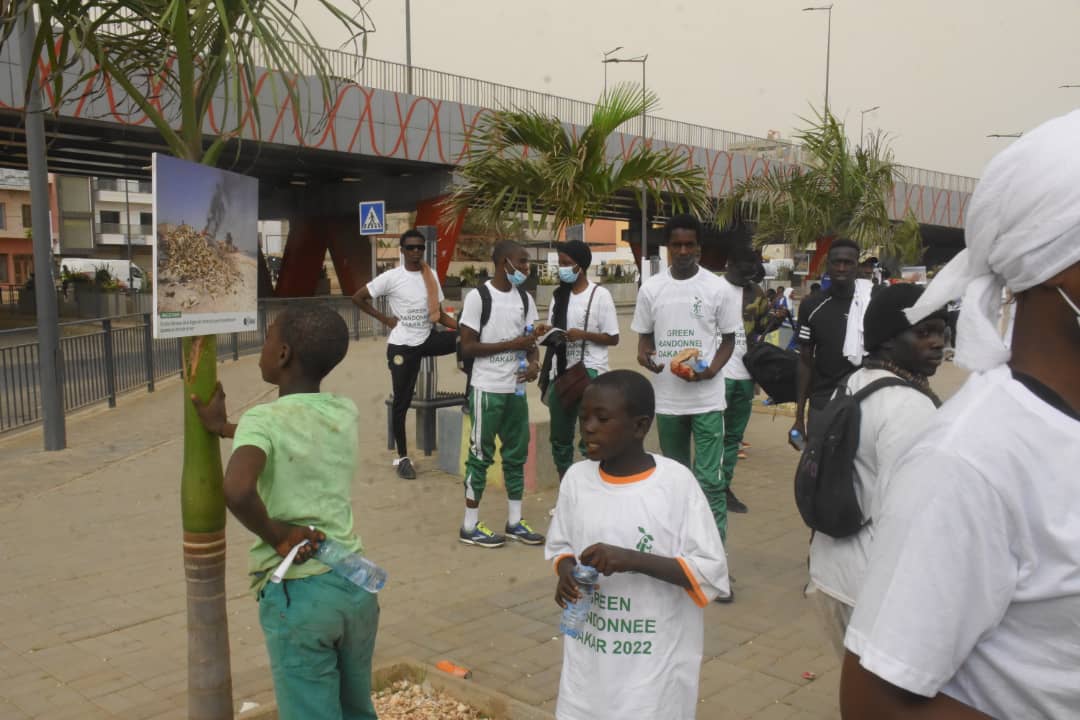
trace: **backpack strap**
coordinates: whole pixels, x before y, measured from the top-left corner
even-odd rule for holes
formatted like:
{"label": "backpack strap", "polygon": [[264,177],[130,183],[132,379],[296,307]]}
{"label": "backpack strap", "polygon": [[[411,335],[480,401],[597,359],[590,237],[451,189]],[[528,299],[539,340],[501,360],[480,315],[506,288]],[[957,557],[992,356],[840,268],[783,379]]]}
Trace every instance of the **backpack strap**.
{"label": "backpack strap", "polygon": [[487,324],[490,319],[492,308],[492,297],[486,281],[477,287],[477,291],[480,297],[482,306],[481,307],[480,326],[477,330],[478,337],[482,333],[483,327]]}
{"label": "backpack strap", "polygon": [[[478,330],[478,337],[484,327],[490,319],[492,308],[492,296],[486,282],[477,287],[477,291],[480,296],[482,305],[481,309],[480,326]],[[529,297],[527,292],[522,287],[517,288],[522,304],[522,310],[523,324],[528,315],[529,303]]]}
{"label": "backpack strap", "polygon": [[878,379],[872,382],[853,394],[852,398],[856,403],[860,403],[868,397],[879,390],[889,387],[907,387],[922,393],[922,390],[916,386],[896,376],[892,376]]}
{"label": "backpack strap", "polygon": [[524,327],[526,318],[528,317],[529,301],[529,296],[526,290],[522,287],[518,285],[517,289],[522,303],[522,326]]}

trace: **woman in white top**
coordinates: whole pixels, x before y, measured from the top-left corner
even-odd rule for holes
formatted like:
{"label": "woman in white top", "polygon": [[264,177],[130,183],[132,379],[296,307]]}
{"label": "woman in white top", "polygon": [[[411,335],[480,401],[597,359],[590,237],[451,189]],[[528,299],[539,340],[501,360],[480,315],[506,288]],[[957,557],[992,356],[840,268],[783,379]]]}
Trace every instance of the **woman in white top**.
{"label": "woman in white top", "polygon": [[580,401],[580,396],[564,406],[556,390],[557,379],[578,363],[582,363],[590,379],[608,371],[608,348],[619,343],[619,328],[614,302],[609,291],[589,281],[587,275],[593,257],[587,243],[577,241],[558,244],[560,285],[555,292],[548,313],[548,324],[537,329],[541,334],[552,326],[566,330],[565,343],[548,347],[541,373],[541,388],[550,412],[550,439],[553,458],[560,480],[574,461],[574,437]]}

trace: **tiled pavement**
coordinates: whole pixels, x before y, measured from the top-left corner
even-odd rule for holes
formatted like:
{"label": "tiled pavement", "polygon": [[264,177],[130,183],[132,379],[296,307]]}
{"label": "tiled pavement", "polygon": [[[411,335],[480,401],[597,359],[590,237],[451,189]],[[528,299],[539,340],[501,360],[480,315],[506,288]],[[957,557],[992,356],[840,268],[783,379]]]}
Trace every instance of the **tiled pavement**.
{"label": "tiled pavement", "polygon": [[[184,589],[180,548],[179,488],[181,391],[176,381],[161,384],[157,393],[125,395],[114,410],[95,409],[68,419],[69,449],[60,453],[40,453],[40,429],[0,441],[0,560],[5,580],[0,586],[0,719],[184,718],[186,697]],[[354,482],[356,520],[372,557],[389,569],[391,580],[384,592],[376,661],[408,656],[424,660],[449,658],[474,670],[473,682],[496,688],[532,705],[552,708],[556,694],[561,653],[552,574],[539,549],[513,545],[492,552],[463,546],[454,540],[461,513],[460,481],[435,470],[435,458],[419,458],[420,479],[411,483],[395,479],[385,447],[383,399],[388,387],[382,341],[366,339],[352,345],[347,361],[328,378],[327,389],[353,396],[366,418],[361,446],[366,462]],[[750,458],[738,466],[735,488],[752,512],[731,517],[728,549],[738,597],[733,604],[708,607],[699,717],[783,720],[837,717],[838,664],[803,596],[807,535],[789,497],[795,454],[784,445],[788,419],[755,412],[749,430]],[[235,702],[270,702],[272,692],[265,650],[244,572],[248,532],[230,520],[228,590]],[[220,366],[234,418],[242,407],[271,396],[271,389],[260,381],[254,356]],[[525,516],[543,526],[554,499],[551,490],[526,498]],[[501,490],[491,489],[481,516],[495,528],[505,519]],[[635,338],[627,330],[612,365],[631,367]],[[450,362],[440,362],[444,388],[463,384]],[[951,368],[940,384],[945,391],[958,384],[960,374]],[[544,413],[534,396],[534,413]]]}

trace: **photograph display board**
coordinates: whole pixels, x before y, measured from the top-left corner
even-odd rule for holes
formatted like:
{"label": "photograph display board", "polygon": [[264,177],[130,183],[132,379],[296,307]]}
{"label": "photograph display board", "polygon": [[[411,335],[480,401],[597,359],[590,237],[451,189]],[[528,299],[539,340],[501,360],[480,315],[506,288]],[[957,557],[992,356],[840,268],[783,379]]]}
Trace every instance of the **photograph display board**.
{"label": "photograph display board", "polygon": [[248,331],[257,329],[258,181],[250,177],[155,153],[153,157],[153,211],[156,236],[153,248],[154,269],[153,274],[154,334],[158,339]]}

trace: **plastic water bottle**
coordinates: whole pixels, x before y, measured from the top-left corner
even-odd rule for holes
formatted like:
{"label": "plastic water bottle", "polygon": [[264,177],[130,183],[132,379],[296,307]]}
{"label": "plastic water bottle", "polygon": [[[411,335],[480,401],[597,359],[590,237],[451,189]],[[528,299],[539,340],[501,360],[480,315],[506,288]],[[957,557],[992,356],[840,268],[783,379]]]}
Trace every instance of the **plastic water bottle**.
{"label": "plastic water bottle", "polygon": [[387,572],[367,558],[360,554],[352,552],[339,542],[326,538],[319,546],[314,558],[327,565],[336,573],[344,577],[359,587],[371,593],[377,593],[385,586],[388,576]]}
{"label": "plastic water bottle", "polygon": [[[527,370],[528,366],[527,359],[527,354],[523,351],[518,351],[517,356],[518,360],[517,365],[517,371],[519,375]],[[526,392],[526,383],[521,380],[517,380],[515,387],[515,396],[525,396]],[[533,325],[525,325],[523,336],[527,336],[533,334]]]}
{"label": "plastic water bottle", "polygon": [[806,441],[802,434],[796,429],[792,429],[789,434],[790,439],[792,443],[800,452],[805,449]]}
{"label": "plastic water bottle", "polygon": [[693,369],[695,370],[695,373],[701,373],[705,371],[710,365],[710,363],[706,362],[703,358],[699,357],[694,361]]}
{"label": "plastic water bottle", "polygon": [[580,591],[581,597],[576,602],[568,604],[562,614],[560,625],[560,632],[570,638],[577,639],[584,628],[591,606],[593,592],[600,576],[596,569],[587,565],[577,564],[572,572],[572,576]]}

